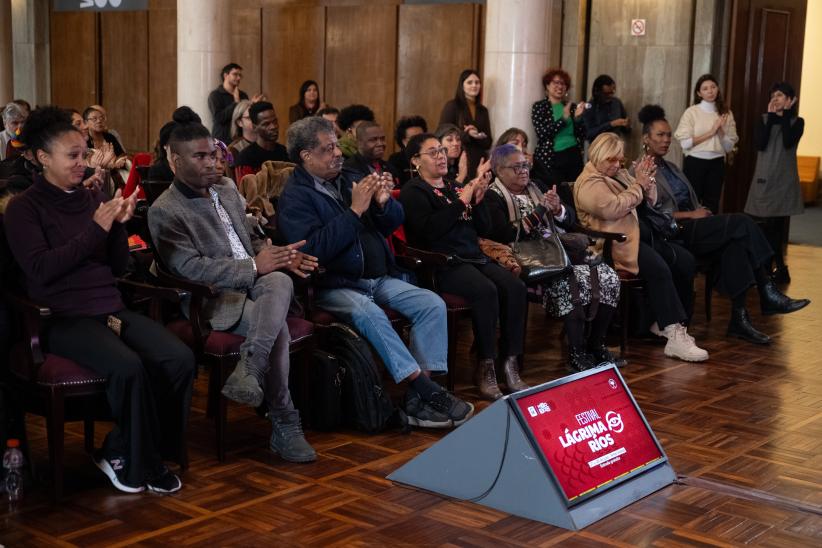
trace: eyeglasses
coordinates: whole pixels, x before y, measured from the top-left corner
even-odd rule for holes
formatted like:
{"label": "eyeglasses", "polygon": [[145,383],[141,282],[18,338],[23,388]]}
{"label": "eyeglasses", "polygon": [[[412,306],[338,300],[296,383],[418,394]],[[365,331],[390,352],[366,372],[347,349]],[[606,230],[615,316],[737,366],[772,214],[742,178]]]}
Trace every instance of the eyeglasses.
{"label": "eyeglasses", "polygon": [[565,81],[563,80],[555,79],[550,82],[551,85],[559,86],[563,87],[567,87],[567,85]]}
{"label": "eyeglasses", "polygon": [[440,148],[433,149],[426,151],[421,151],[417,154],[429,156],[430,158],[434,159],[441,155],[446,157],[447,153],[447,147],[438,147]]}
{"label": "eyeglasses", "polygon": [[605,162],[610,163],[616,163],[622,165],[624,162],[624,157],[610,157],[605,159]]}
{"label": "eyeglasses", "polygon": [[106,116],[88,116],[87,121],[96,123],[97,122],[102,122],[106,121]]}
{"label": "eyeglasses", "polygon": [[518,163],[507,166],[504,166],[512,170],[517,174],[525,172],[529,172],[532,167],[530,163],[526,162],[521,162],[523,163]]}

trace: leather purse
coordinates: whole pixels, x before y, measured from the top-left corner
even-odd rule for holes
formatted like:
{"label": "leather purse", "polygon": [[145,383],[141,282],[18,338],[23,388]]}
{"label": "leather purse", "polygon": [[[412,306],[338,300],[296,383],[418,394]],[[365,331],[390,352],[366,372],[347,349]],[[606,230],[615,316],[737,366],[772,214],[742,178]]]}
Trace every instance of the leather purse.
{"label": "leather purse", "polygon": [[528,284],[539,282],[565,272],[571,267],[571,262],[561,242],[552,218],[548,216],[551,229],[551,234],[547,237],[520,241],[521,222],[518,226],[516,240],[511,243],[512,254],[521,267],[520,278]]}
{"label": "leather purse", "polygon": [[642,206],[638,208],[637,213],[647,224],[648,226],[655,235],[666,240],[675,240],[679,238],[680,227],[669,209],[658,209],[643,202]]}

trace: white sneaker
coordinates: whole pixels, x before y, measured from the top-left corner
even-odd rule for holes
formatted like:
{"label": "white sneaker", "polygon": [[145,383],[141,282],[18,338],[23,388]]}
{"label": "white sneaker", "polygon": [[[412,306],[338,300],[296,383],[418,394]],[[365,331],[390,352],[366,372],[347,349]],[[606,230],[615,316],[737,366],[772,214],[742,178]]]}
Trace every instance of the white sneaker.
{"label": "white sneaker", "polygon": [[666,356],[680,359],[685,361],[694,362],[706,361],[710,357],[707,351],[696,346],[694,339],[688,335],[685,326],[678,324],[671,324],[665,328],[664,332],[668,340],[664,350]]}

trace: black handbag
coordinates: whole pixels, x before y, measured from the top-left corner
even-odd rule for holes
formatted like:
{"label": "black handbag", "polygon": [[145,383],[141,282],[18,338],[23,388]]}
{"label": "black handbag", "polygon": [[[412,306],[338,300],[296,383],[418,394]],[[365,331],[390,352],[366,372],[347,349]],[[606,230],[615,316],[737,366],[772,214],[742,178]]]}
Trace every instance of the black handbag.
{"label": "black handbag", "polygon": [[671,211],[667,209],[658,209],[649,205],[645,201],[637,210],[638,215],[645,221],[652,232],[657,236],[667,240],[675,240],[679,238],[680,227],[674,218]]}
{"label": "black handbag", "polygon": [[519,239],[522,224],[518,223],[516,240],[511,245],[513,255],[522,268],[520,278],[528,284],[539,282],[567,271],[571,266],[571,262],[560,239],[555,227],[553,219],[547,215],[551,229],[551,233],[547,238],[543,237],[521,241]]}

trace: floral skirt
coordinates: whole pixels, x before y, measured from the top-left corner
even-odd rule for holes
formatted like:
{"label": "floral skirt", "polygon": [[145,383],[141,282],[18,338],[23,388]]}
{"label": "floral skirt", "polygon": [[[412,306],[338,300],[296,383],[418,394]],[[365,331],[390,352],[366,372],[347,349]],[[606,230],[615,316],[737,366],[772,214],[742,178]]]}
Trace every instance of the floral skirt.
{"label": "floral skirt", "polygon": [[[573,270],[567,274],[551,280],[542,287],[543,301],[543,306],[548,313],[557,318],[565,316],[573,310],[574,305],[568,276],[575,275],[580,294],[580,301],[583,306],[590,304],[592,294],[590,277],[592,269],[586,265],[573,265]],[[618,306],[620,291],[620,282],[617,274],[613,268],[601,262],[593,270],[597,273],[599,281],[599,303],[614,307]]]}

